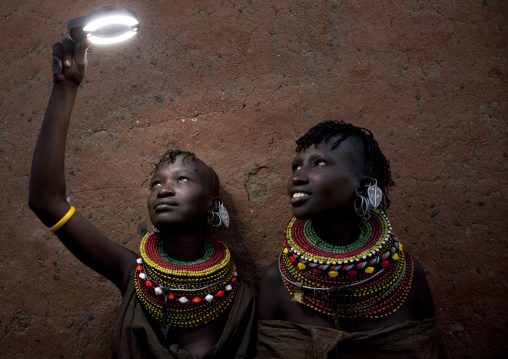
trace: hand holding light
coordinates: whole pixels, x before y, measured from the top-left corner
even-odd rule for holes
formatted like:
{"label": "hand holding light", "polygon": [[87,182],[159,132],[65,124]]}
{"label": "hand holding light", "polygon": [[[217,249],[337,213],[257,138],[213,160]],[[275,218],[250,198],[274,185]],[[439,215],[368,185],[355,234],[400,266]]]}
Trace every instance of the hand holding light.
{"label": "hand holding light", "polygon": [[54,83],[71,83],[77,86],[84,80],[87,64],[87,50],[91,43],[88,39],[75,43],[71,38],[65,38],[60,42],[55,43],[52,48],[53,56],[53,79]]}
{"label": "hand holding light", "polygon": [[[134,36],[137,32],[139,28],[139,23],[136,13],[129,9],[112,6],[106,6],[89,14],[69,21],[68,26],[70,36],[76,44],[87,38],[93,44],[111,44],[120,42],[128,39]],[[53,53],[53,59],[56,63],[56,68],[52,74],[55,76],[62,72],[63,68],[61,59]]]}
{"label": "hand holding light", "polygon": [[136,13],[129,9],[112,6],[106,6],[87,15],[70,20],[68,24],[69,32],[72,39],[78,42],[86,37],[96,44],[110,44],[120,42],[128,39],[134,36],[137,32],[139,28],[139,22]]}

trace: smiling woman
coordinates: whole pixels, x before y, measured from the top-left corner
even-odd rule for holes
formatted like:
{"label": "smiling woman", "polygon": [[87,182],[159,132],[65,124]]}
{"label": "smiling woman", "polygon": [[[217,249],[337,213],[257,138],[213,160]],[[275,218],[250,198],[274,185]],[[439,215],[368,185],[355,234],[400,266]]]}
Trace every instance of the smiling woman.
{"label": "smiling woman", "polygon": [[355,162],[351,162],[347,146],[343,146],[332,151],[333,145],[336,140],[340,140],[340,135],[328,141],[299,152],[293,161],[292,174],[288,182],[288,191],[291,197],[290,202],[295,216],[303,218],[312,217],[315,213],[325,214],[329,211],[342,211],[351,203],[356,189],[360,186],[360,181],[370,180],[369,176],[361,176]]}
{"label": "smiling woman", "polygon": [[287,226],[279,259],[267,268],[262,281],[259,299],[259,355],[265,358],[302,358],[371,357],[382,358],[405,357],[432,358],[438,356],[439,342],[432,297],[421,265],[404,249],[398,238],[393,232],[387,216],[382,211],[389,207],[388,191],[393,184],[390,172],[390,166],[370,131],[346,123],[330,121],[316,125],[297,141],[297,153],[292,164],[292,172],[288,180],[288,192],[294,216]]}
{"label": "smiling woman", "polygon": [[114,283],[122,293],[123,299],[114,333],[115,356],[123,358],[186,358],[190,356],[229,357],[249,358],[256,354],[255,302],[253,293],[237,276],[235,264],[226,245],[221,242],[207,238],[208,227],[223,223],[230,223],[219,196],[219,178],[213,170],[191,153],[178,150],[166,152],[155,167],[147,205],[155,233],[148,233],[141,242],[139,255],[112,241],[67,202],[64,166],[66,138],[75,99],[86,68],[86,50],[91,43],[88,38],[75,44],[70,38],[53,46],[54,65],[53,88],[33,157],[30,181],[29,205],[34,212],[78,259]]}

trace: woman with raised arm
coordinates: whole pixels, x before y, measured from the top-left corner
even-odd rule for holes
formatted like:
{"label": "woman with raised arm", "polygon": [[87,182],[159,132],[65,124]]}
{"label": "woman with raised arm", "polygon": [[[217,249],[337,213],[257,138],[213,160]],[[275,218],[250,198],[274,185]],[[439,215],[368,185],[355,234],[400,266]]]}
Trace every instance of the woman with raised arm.
{"label": "woman with raised arm", "polygon": [[30,181],[29,206],[40,219],[80,261],[107,278],[117,286],[124,297],[114,335],[114,348],[116,357],[125,358],[248,358],[254,356],[256,343],[255,308],[253,292],[237,276],[236,267],[225,243],[207,238],[207,227],[230,221],[219,195],[219,179],[215,171],[191,153],[177,150],[164,153],[154,170],[146,205],[156,233],[147,233],[140,245],[139,255],[110,240],[67,202],[64,165],[66,137],[75,100],[86,69],[86,53],[90,43],[84,40],[76,44],[69,38],[53,46],[54,63],[53,88],[33,157]]}

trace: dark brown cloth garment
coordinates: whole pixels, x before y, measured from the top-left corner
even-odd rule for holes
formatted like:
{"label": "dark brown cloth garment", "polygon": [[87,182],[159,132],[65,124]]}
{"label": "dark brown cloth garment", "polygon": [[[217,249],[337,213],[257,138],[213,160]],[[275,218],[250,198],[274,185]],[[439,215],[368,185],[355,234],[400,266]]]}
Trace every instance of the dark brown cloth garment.
{"label": "dark brown cloth garment", "polygon": [[258,347],[258,358],[318,359],[349,358],[361,359],[368,358],[416,358],[420,359],[435,358],[442,358],[443,352],[435,317],[421,321],[408,321],[395,324],[367,332],[356,332],[350,333],[329,328],[296,324],[279,320],[265,320],[258,323],[259,334]]}
{"label": "dark brown cloth garment", "polygon": [[[155,358],[159,359],[166,358],[172,358],[184,359],[199,358],[179,348],[176,343],[167,348],[161,344],[152,327],[149,323],[141,304],[136,295],[134,281],[131,280],[119,311],[119,316],[114,333],[113,341],[115,358]],[[217,344],[201,358],[214,358],[218,359],[233,358],[253,358],[256,353],[257,331],[256,306],[254,292],[240,280],[237,292],[223,332]]]}

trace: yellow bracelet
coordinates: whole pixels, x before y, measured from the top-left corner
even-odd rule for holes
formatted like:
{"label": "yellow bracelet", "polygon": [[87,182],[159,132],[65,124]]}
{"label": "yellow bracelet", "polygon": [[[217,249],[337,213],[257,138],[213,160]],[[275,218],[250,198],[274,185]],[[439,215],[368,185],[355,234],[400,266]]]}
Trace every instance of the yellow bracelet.
{"label": "yellow bracelet", "polygon": [[55,232],[56,231],[69,221],[72,216],[74,215],[75,211],[75,207],[71,206],[69,210],[63,217],[60,221],[59,221],[53,226],[47,229],[51,232]]}

